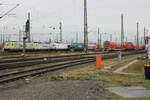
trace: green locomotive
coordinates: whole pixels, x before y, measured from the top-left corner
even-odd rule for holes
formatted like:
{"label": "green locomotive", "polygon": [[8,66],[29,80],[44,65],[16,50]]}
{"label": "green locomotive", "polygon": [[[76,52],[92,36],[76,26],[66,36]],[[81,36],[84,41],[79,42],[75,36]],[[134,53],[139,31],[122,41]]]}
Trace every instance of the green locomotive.
{"label": "green locomotive", "polygon": [[68,49],[71,51],[83,51],[84,49],[84,45],[82,44],[70,44],[69,46],[68,44]]}

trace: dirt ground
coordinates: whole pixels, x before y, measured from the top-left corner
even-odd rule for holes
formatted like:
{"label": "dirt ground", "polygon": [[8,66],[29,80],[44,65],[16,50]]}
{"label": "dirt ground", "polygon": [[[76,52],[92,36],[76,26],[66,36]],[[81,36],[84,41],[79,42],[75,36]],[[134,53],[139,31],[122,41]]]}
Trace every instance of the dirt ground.
{"label": "dirt ground", "polygon": [[105,93],[104,89],[99,85],[102,84],[100,81],[84,80],[69,80],[67,81],[51,82],[41,83],[34,85],[29,85],[21,87],[17,87],[13,88],[0,90],[0,100],[109,100],[107,97],[107,93]]}

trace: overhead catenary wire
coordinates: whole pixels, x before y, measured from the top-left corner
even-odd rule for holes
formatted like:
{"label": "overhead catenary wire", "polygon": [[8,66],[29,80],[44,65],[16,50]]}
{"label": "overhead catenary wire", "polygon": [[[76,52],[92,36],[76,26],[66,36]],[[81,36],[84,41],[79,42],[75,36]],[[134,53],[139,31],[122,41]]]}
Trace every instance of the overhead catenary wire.
{"label": "overhead catenary wire", "polygon": [[17,5],[5,13],[1,16],[0,15],[0,19],[7,15],[11,12],[20,5],[18,3]]}

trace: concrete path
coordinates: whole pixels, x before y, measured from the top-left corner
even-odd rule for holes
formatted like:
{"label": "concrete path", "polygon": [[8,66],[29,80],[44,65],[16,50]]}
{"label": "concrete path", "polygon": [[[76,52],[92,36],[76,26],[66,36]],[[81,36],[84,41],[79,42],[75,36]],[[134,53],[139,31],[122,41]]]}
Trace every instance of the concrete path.
{"label": "concrete path", "polygon": [[[108,90],[112,92],[125,98],[131,98],[146,97],[150,97],[150,88],[141,87],[137,87],[131,86],[133,87],[117,87],[107,88]],[[147,100],[149,100],[148,98]]]}
{"label": "concrete path", "polygon": [[131,62],[126,65],[115,70],[114,73],[125,74],[134,74],[132,73],[124,73],[123,70],[126,69],[131,65],[137,62],[139,60],[135,60]]}

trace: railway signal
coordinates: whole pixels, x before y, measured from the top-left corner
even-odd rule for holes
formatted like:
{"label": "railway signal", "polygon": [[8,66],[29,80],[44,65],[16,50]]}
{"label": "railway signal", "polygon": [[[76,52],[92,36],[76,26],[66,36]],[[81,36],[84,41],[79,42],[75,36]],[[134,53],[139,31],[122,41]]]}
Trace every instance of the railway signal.
{"label": "railway signal", "polygon": [[28,13],[28,18],[25,25],[25,33],[23,37],[23,57],[25,55],[26,51],[26,41],[28,38],[28,42],[31,42],[30,37],[30,13]]}
{"label": "railway signal", "polygon": [[28,33],[30,29],[29,30],[30,26],[30,23],[29,19],[27,19],[26,24],[25,32]]}
{"label": "railway signal", "polygon": [[30,24],[30,13],[28,13],[28,18],[26,24],[26,30],[25,31],[27,36],[28,42],[31,42],[31,38],[30,27],[31,29]]}

